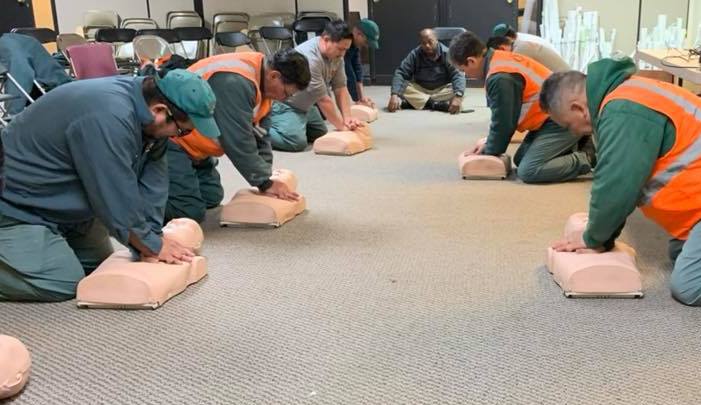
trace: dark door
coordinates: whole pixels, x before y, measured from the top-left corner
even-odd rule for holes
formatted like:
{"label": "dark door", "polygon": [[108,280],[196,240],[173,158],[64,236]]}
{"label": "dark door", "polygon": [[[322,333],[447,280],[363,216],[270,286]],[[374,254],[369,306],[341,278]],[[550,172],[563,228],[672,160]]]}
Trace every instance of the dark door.
{"label": "dark door", "polygon": [[516,0],[443,0],[445,5],[441,26],[456,26],[463,27],[475,33],[486,42],[489,37],[494,26],[499,23],[508,23],[513,27],[517,27],[518,9]]}
{"label": "dark door", "polygon": [[424,28],[440,26],[452,26],[463,27],[476,33],[486,42],[494,25],[504,22],[516,26],[518,10],[516,0],[368,0],[369,16],[379,25],[381,33],[380,48],[371,58],[371,75],[376,84],[389,84],[394,71],[410,50],[418,45],[418,32]]}
{"label": "dark door", "polygon": [[0,34],[8,32],[13,28],[20,27],[34,27],[35,24],[33,12],[30,0],[0,0]]}
{"label": "dark door", "polygon": [[371,74],[377,84],[389,84],[395,70],[410,50],[418,45],[418,34],[421,29],[428,28],[438,25],[440,12],[439,7],[439,0],[372,0],[368,2],[369,16],[380,26],[380,49],[374,52],[374,58],[371,58]]}

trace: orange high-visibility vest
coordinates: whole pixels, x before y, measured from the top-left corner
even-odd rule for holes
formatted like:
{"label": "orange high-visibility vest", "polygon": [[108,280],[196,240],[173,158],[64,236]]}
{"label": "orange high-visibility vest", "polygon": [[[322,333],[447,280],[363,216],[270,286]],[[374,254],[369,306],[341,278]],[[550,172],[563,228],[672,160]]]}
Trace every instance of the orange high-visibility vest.
{"label": "orange high-visibility vest", "polygon": [[[190,66],[188,70],[199,75],[206,80],[216,73],[227,72],[239,74],[252,82],[256,89],[256,105],[254,109],[253,125],[257,125],[271,111],[272,100],[263,97],[260,84],[262,79],[264,60],[264,54],[256,52],[238,52],[217,55],[201,60]],[[199,160],[212,156],[222,156],[224,152],[220,144],[215,140],[202,135],[196,129],[189,134],[179,138],[171,138],[171,140],[181,146],[192,159]]]}
{"label": "orange high-visibility vest", "polygon": [[517,127],[517,131],[533,131],[539,129],[549,116],[542,110],[539,103],[539,96],[542,84],[551,74],[550,70],[538,62],[526,56],[505,51],[495,50],[492,56],[487,74],[487,78],[496,73],[515,73],[520,75],[524,78],[525,84],[522,97],[522,104]]}
{"label": "orange high-visibility vest", "polygon": [[[692,227],[701,220],[701,99],[687,90],[669,83],[634,76],[621,84],[602,101],[600,112],[609,101],[622,99],[635,102],[667,116],[674,123],[676,138],[675,143],[667,153],[657,159],[650,177],[642,189],[638,205],[646,216],[657,223],[673,236],[678,239],[686,240]],[[638,134],[613,134],[613,136],[635,136]]]}

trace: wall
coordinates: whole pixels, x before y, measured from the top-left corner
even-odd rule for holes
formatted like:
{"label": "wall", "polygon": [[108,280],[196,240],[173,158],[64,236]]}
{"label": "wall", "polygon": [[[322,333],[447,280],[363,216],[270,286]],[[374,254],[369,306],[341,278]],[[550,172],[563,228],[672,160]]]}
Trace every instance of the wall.
{"label": "wall", "polygon": [[[58,20],[58,27],[61,32],[74,32],[78,26],[82,25],[83,12],[91,9],[114,10],[123,18],[134,17],[147,17],[146,0],[55,0]],[[294,0],[203,0],[203,4],[205,21],[211,21],[214,14],[218,12],[235,11],[245,12],[253,15],[270,12],[294,12]],[[194,0],[150,0],[151,18],[155,19],[160,25],[165,25],[165,16],[168,11],[194,10]],[[298,0],[300,11],[309,11],[314,10],[334,12],[342,18],[343,10],[343,0]]]}
{"label": "wall", "polygon": [[356,11],[360,13],[360,17],[363,18],[367,18],[368,16],[368,5],[367,0],[349,0],[349,10],[352,11]]}
{"label": "wall", "polygon": [[616,39],[614,45],[614,49],[618,49],[627,54],[631,54],[635,49],[637,41],[637,33],[639,0],[559,0],[558,5],[561,18],[565,19],[567,15],[567,11],[575,9],[580,5],[584,11],[599,11],[599,21],[600,27],[604,28],[608,39],[612,27],[617,29]]}
{"label": "wall", "polygon": [[114,0],[108,1],[86,0],[55,0],[57,15],[59,32],[76,32],[76,28],[83,25],[83,12],[96,9],[101,10],[114,10],[120,15],[122,19],[132,17],[147,17],[147,9],[145,0]]}

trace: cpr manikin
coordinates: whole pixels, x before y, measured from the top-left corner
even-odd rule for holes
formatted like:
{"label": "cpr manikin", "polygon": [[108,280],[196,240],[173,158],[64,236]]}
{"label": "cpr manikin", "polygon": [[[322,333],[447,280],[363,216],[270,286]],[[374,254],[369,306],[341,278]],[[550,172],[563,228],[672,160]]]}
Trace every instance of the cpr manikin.
{"label": "cpr manikin", "polygon": [[0,335],[0,400],[14,396],[21,391],[28,381],[31,368],[31,359],[30,354],[25,345],[17,339],[13,337],[4,335]]}
{"label": "cpr manikin", "polygon": [[356,119],[365,122],[369,123],[377,120],[378,116],[378,110],[375,108],[360,104],[356,104],[351,106],[350,111],[351,109],[351,116]]}
{"label": "cpr manikin", "polygon": [[[603,253],[556,252],[550,247],[547,251],[547,266],[555,281],[562,289],[566,297],[626,297],[637,298],[643,296],[640,275],[636,267],[635,258],[636,254],[634,249],[622,242],[617,241],[613,250]],[[588,218],[586,213],[578,213],[570,216],[565,226],[564,237],[570,241],[580,240],[582,234],[586,228]]]}
{"label": "cpr manikin", "polygon": [[331,132],[317,139],[313,145],[313,149],[316,154],[331,155],[353,155],[371,149],[373,145],[371,132],[368,124],[357,127],[354,131],[337,131]]}
{"label": "cpr manikin", "polygon": [[[505,154],[498,156],[483,155],[475,154],[466,156],[464,153],[458,156],[458,164],[461,175],[464,179],[505,179],[509,174],[511,170],[511,159],[509,155]],[[484,145],[486,142],[486,138],[482,138],[476,142],[476,146]]]}
{"label": "cpr manikin", "polygon": [[[157,308],[192,284],[203,278],[207,273],[206,257],[195,256],[190,263],[174,264],[152,261],[133,261],[130,251],[122,250],[113,254],[100,265],[94,272],[79,283],[77,290],[77,303],[79,307],[112,308]],[[185,218],[179,218],[170,221],[163,229],[164,236],[173,239],[198,253],[204,240],[202,229],[195,221]]]}
{"label": "cpr manikin", "polygon": [[[248,188],[238,191],[229,203],[223,206],[220,216],[220,225],[227,226],[279,227],[303,212],[306,208],[306,199],[301,195],[298,201],[283,200]],[[296,191],[298,182],[296,177],[290,170],[280,169],[274,171],[271,179],[283,181],[291,191]]]}

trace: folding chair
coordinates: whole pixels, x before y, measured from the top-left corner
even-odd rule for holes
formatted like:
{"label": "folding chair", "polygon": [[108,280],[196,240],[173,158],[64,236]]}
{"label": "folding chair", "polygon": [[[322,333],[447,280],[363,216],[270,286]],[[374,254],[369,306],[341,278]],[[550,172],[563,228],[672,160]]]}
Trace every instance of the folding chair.
{"label": "folding chair", "polygon": [[215,35],[219,32],[239,32],[248,29],[248,24],[251,17],[246,13],[218,13],[213,16],[212,30]]}
{"label": "folding chair", "polygon": [[[281,49],[286,48],[290,48],[294,46],[293,37],[291,31],[284,27],[270,27],[266,26],[259,29],[259,33],[265,48],[265,53],[267,56],[271,56]],[[277,41],[277,45],[273,51],[268,44],[268,41]]]}
{"label": "folding chair", "polygon": [[182,52],[181,56],[185,57],[187,56],[187,52],[183,44],[175,30],[169,29],[146,29],[137,31],[137,36],[157,36],[165,40],[169,44],[172,53],[179,53],[175,51],[175,45],[179,44]]}
{"label": "folding chair", "polygon": [[70,62],[76,79],[85,79],[119,75],[119,71],[113,53],[113,49],[111,44],[97,42],[80,45],[74,45],[67,48]]}
{"label": "folding chair", "polygon": [[115,11],[107,10],[87,10],[83,16],[83,36],[89,40],[93,40],[97,30],[101,28],[116,28],[120,26],[120,17]]}
{"label": "folding chair", "polygon": [[121,23],[120,28],[139,30],[144,29],[158,29],[159,27],[156,21],[152,19],[148,18],[125,18]]}
{"label": "folding chair", "polygon": [[304,16],[294,22],[293,28],[295,35],[295,43],[300,44],[315,36],[321,35],[328,23],[332,21],[329,17],[323,16],[314,16],[304,17]]}
{"label": "folding chair", "polygon": [[[27,102],[32,103],[35,101],[20,85],[16,80],[9,72],[7,68],[0,62],[0,125],[7,126],[8,123],[12,118],[5,103],[22,98],[26,99]],[[20,91],[21,96],[7,93],[6,86],[8,81]]]}
{"label": "folding chair", "polygon": [[187,27],[203,27],[204,23],[202,18],[197,12],[193,11],[171,11],[167,13],[166,19],[167,23],[167,28],[172,29]]}
{"label": "folding chair", "polygon": [[[180,27],[173,29],[178,36],[186,52],[185,57],[189,59],[200,59],[206,56],[209,46],[209,42],[212,38],[212,34],[210,30],[204,27]],[[187,46],[193,43],[195,44],[195,50],[194,55],[190,58],[190,53]]]}
{"label": "folding chair", "polygon": [[120,73],[126,73],[138,68],[138,63],[135,63],[133,48],[132,43],[136,35],[136,30],[128,28],[104,28],[98,30],[95,35],[96,42],[110,43],[113,47],[113,52],[117,64],[120,69]]}
{"label": "folding chair", "polygon": [[43,44],[48,43],[52,43],[57,42],[57,34],[54,30],[46,28],[22,27],[24,28],[13,28],[10,32],[30,36],[34,38]]}
{"label": "folding chair", "polygon": [[451,40],[456,36],[466,31],[466,29],[462,27],[434,27],[433,30],[437,37],[438,41],[442,43],[447,46],[449,46]]}
{"label": "folding chair", "polygon": [[238,47],[246,46],[250,46],[251,40],[246,34],[239,32],[221,32],[216,34],[215,39],[216,46],[215,47],[215,54],[218,54],[230,52],[235,52]]}
{"label": "folding chair", "polygon": [[137,58],[141,61],[147,60],[154,61],[165,57],[169,57],[172,53],[169,43],[161,37],[153,35],[139,35],[133,40],[134,52]]}

